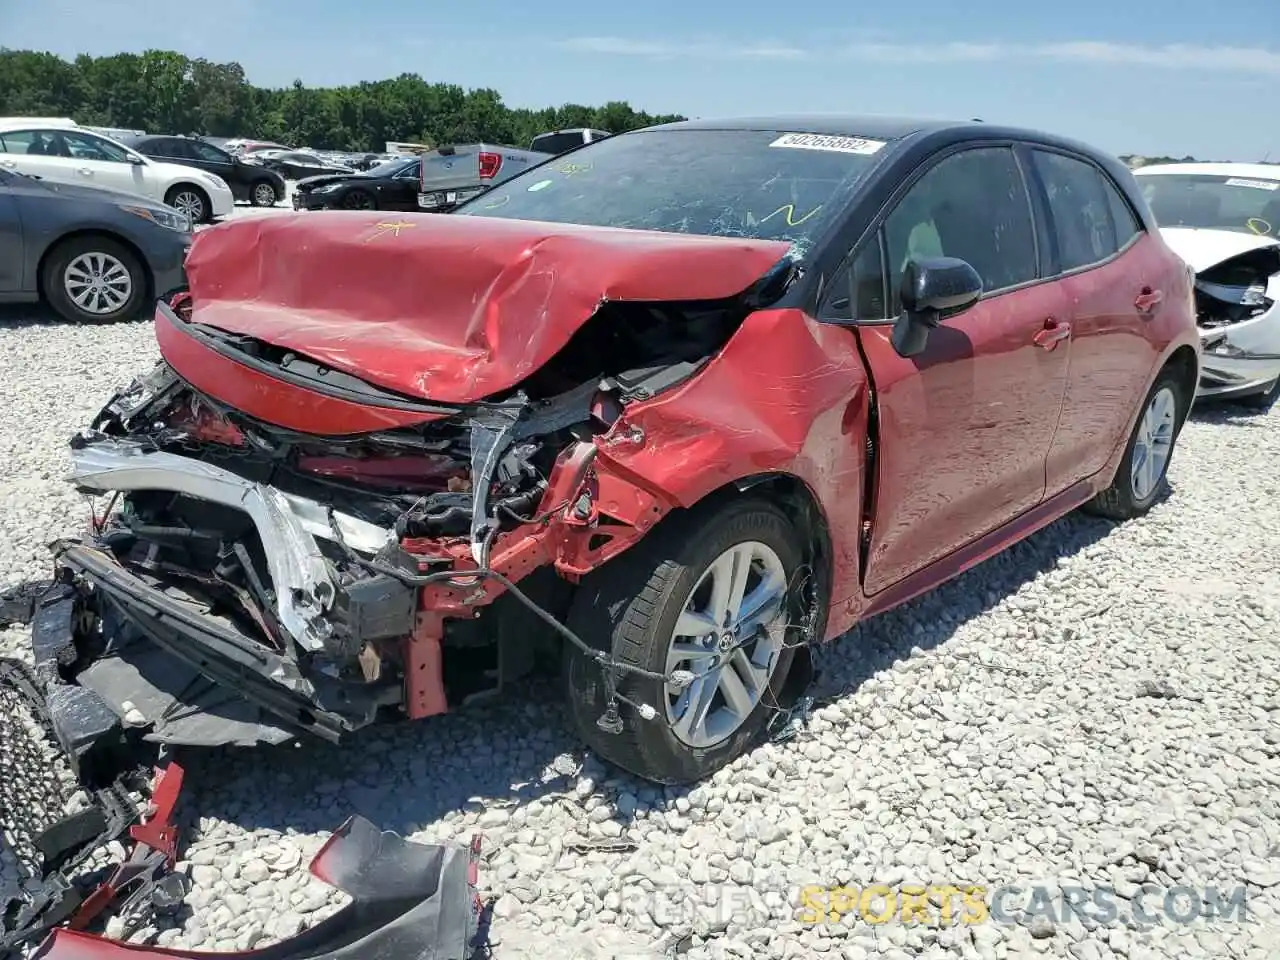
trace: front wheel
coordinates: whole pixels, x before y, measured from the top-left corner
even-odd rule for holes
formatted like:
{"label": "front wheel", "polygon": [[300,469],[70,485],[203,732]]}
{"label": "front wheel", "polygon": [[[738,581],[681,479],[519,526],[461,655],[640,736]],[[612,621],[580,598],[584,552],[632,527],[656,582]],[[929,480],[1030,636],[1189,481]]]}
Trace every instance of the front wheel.
{"label": "front wheel", "polygon": [[1127,520],[1147,513],[1167,487],[1167,474],[1176,441],[1189,409],[1190,401],[1175,371],[1166,368],[1157,378],[1144,401],[1143,411],[1134,427],[1112,485],[1098,494],[1084,506],[1089,512],[1115,520]]}
{"label": "front wheel", "polygon": [[361,190],[354,190],[347,194],[343,199],[341,204],[344,209],[351,210],[371,210],[377,208],[374,199],[368,192]]}
{"label": "front wheel", "polygon": [[188,184],[179,184],[168,191],[165,198],[165,203],[187,215],[192,224],[203,223],[211,219],[212,207],[206,194],[200,189]]}
{"label": "front wheel", "polygon": [[702,779],[749,750],[775,711],[797,646],[809,642],[801,592],[793,588],[804,557],[803,542],[791,521],[769,502],[755,499],[731,502],[663,522],[650,536],[585,578],[575,596],[567,625],[599,650],[611,650],[619,662],[669,677],[677,669],[693,674],[693,682],[682,688],[659,680],[620,672],[617,690],[631,702],[653,706],[657,717],[647,721],[632,706],[620,701],[621,733],[607,733],[598,722],[608,707],[603,669],[566,643],[563,671],[570,716],[582,739],[604,759],[642,778],[663,783],[687,783]]}
{"label": "front wheel", "polygon": [[135,318],[148,301],[148,276],[138,258],[122,244],[108,238],[89,235],[66,240],[48,255],[42,273],[42,287],[47,302],[65,320],[82,323],[105,323]]}

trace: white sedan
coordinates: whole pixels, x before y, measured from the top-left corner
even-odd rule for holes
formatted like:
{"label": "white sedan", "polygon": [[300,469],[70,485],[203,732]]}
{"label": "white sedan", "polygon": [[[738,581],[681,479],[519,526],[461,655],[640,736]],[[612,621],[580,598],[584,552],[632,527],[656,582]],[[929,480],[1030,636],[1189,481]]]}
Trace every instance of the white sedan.
{"label": "white sedan", "polygon": [[229,215],[234,207],[233,193],[226,182],[217,176],[192,167],[149,159],[114,140],[71,123],[52,123],[39,119],[15,117],[0,119],[0,168],[40,178],[48,182],[93,185],[141,196],[164,203],[187,215],[194,224]]}
{"label": "white sedan", "polygon": [[1145,166],[1133,170],[1167,243],[1196,273],[1197,320],[1204,349],[1198,397],[1230,398],[1266,409],[1280,397],[1280,166],[1237,163],[1182,163]]}

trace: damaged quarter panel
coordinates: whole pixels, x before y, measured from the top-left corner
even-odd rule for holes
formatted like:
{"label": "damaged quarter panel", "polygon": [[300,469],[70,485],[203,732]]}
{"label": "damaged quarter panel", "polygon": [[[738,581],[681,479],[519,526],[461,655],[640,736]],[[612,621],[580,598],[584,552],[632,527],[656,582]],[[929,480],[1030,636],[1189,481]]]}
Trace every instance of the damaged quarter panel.
{"label": "damaged quarter panel", "polygon": [[[859,591],[858,534],[862,515],[857,494],[862,488],[868,404],[867,379],[850,328],[818,324],[798,309],[771,309],[751,314],[717,357],[693,380],[657,398],[628,406],[623,422],[601,444],[600,461],[616,464],[686,507],[734,481],[764,474],[787,473],[801,479],[827,510],[838,503],[844,508],[826,515],[832,544],[832,598],[849,598]],[[833,638],[849,628],[853,620],[833,608],[826,635]],[[641,439],[627,444],[627,435]]]}

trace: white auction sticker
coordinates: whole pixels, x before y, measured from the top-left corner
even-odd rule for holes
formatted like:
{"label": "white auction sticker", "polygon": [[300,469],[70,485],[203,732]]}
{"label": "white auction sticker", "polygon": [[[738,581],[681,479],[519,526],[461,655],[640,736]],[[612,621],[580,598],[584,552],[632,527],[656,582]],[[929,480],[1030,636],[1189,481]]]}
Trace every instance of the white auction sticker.
{"label": "white auction sticker", "polygon": [[795,148],[866,155],[874,154],[886,144],[882,141],[872,140],[863,138],[802,133],[787,133],[772,142],[771,147]]}
{"label": "white auction sticker", "polygon": [[1230,178],[1225,181],[1226,185],[1235,186],[1274,191],[1280,188],[1280,181],[1257,180],[1240,178]]}

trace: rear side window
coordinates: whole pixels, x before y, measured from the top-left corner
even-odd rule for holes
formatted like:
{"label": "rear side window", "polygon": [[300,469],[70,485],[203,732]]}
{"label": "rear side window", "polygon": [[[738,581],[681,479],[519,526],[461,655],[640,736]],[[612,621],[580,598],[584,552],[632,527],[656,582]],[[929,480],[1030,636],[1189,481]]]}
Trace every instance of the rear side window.
{"label": "rear side window", "polygon": [[192,152],[197,158],[207,162],[220,163],[232,163],[230,156],[209,144],[197,141],[186,141],[183,145]]}
{"label": "rear side window", "polygon": [[[1062,154],[1040,150],[1032,150],[1033,162],[1045,190],[1054,225],[1060,270],[1070,271],[1106,260],[1134,235],[1136,227],[1132,214],[1101,171],[1091,163]],[[1118,226],[1113,222],[1117,204],[1125,210],[1127,222]]]}
{"label": "rear side window", "polygon": [[35,138],[35,134],[30,131],[15,131],[0,132],[0,152],[12,154],[27,154]]}
{"label": "rear side window", "polygon": [[1104,187],[1108,195],[1112,219],[1114,227],[1118,249],[1123,249],[1132,239],[1136,235],[1144,231],[1141,223],[1119,190],[1108,178],[1103,177]]}
{"label": "rear side window", "polygon": [[893,304],[891,316],[901,312],[898,291],[905,266],[909,259],[941,256],[961,258],[972,266],[983,280],[984,292],[1000,291],[1038,278],[1038,270],[1032,213],[1020,169],[1012,150],[1006,147],[983,147],[963,151],[943,159],[917,180],[884,222],[889,259],[890,294]]}
{"label": "rear side window", "polygon": [[561,133],[545,135],[535,138],[530,148],[535,151],[553,154],[558,154],[569,150],[582,144],[584,140],[581,133]]}

